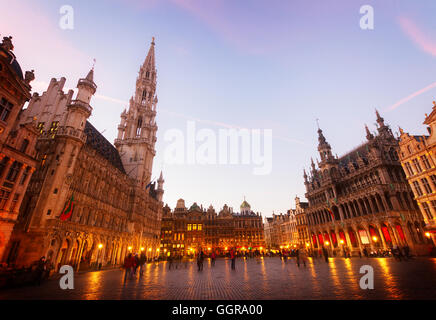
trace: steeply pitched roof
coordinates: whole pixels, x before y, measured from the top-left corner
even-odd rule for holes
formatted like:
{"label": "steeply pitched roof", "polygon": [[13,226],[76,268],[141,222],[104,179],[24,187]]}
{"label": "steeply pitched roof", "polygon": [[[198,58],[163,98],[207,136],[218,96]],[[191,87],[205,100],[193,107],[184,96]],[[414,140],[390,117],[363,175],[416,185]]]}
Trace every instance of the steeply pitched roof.
{"label": "steeply pitched roof", "polygon": [[113,166],[117,168],[123,173],[125,172],[120,156],[117,150],[100,132],[87,121],[85,127],[84,131],[87,136],[86,144],[95,150],[104,158],[110,162]]}

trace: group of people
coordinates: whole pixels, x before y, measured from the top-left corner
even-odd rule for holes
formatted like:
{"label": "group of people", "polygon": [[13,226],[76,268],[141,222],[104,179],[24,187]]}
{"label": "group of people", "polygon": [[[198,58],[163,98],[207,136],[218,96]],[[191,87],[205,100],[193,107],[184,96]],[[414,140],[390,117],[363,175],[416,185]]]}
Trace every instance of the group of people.
{"label": "group of people", "polygon": [[132,278],[136,277],[138,266],[139,268],[139,275],[142,276],[145,263],[147,259],[145,253],[143,252],[142,251],[140,255],[130,253],[125,257],[123,266],[125,270],[125,274],[124,279],[125,281],[128,278],[132,279]]}

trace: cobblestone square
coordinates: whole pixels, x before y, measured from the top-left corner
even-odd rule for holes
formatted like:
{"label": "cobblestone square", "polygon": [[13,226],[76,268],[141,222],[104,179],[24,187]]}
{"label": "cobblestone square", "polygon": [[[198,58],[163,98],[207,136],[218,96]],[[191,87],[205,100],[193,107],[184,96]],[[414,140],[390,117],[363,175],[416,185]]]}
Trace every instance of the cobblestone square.
{"label": "cobblestone square", "polygon": [[[226,259],[218,259],[214,268],[206,259],[203,272],[198,272],[194,261],[178,265],[177,269],[168,270],[168,262],[147,264],[143,275],[124,282],[124,270],[116,269],[82,273],[75,276],[75,288],[71,290],[61,290],[57,279],[50,280],[39,287],[24,287],[0,291],[0,299],[77,299],[170,300],[289,300],[314,299],[436,299],[436,258],[416,258],[412,260],[399,262],[391,258],[354,258],[350,259],[330,258],[328,263],[321,259],[309,259],[307,266],[297,267],[295,260],[282,261],[278,258],[265,258],[261,259],[237,259],[235,271],[231,270],[231,261]],[[360,278],[364,275],[359,273],[362,265],[371,265],[374,270],[374,290],[362,290],[359,285]]]}

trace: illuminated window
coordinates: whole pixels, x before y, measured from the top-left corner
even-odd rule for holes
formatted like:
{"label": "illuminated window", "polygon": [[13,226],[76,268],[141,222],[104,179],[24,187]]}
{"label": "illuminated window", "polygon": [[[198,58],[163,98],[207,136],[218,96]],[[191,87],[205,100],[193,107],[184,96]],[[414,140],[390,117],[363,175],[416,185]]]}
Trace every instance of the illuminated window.
{"label": "illuminated window", "polygon": [[44,122],[39,122],[37,126],[37,129],[41,134],[44,130]]}
{"label": "illuminated window", "polygon": [[47,154],[45,154],[42,159],[41,164],[43,166],[44,166],[47,158]]}
{"label": "illuminated window", "polygon": [[53,121],[49,130],[49,134],[51,135],[51,138],[54,138],[58,129],[59,121]]}
{"label": "illuminated window", "polygon": [[198,224],[198,231],[201,231],[202,229],[202,224]]}
{"label": "illuminated window", "polygon": [[193,225],[189,224],[187,226],[187,231],[191,231],[192,230],[192,226]]}
{"label": "illuminated window", "polygon": [[197,224],[193,224],[193,225],[192,229],[195,230],[197,230]]}

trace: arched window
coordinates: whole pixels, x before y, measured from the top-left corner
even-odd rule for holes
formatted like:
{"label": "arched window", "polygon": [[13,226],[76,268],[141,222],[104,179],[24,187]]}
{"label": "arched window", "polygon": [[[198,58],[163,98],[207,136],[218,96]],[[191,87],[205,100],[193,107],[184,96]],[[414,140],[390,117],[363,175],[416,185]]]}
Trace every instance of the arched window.
{"label": "arched window", "polygon": [[140,137],[142,128],[142,117],[139,117],[138,120],[136,132],[136,136],[139,137]]}

